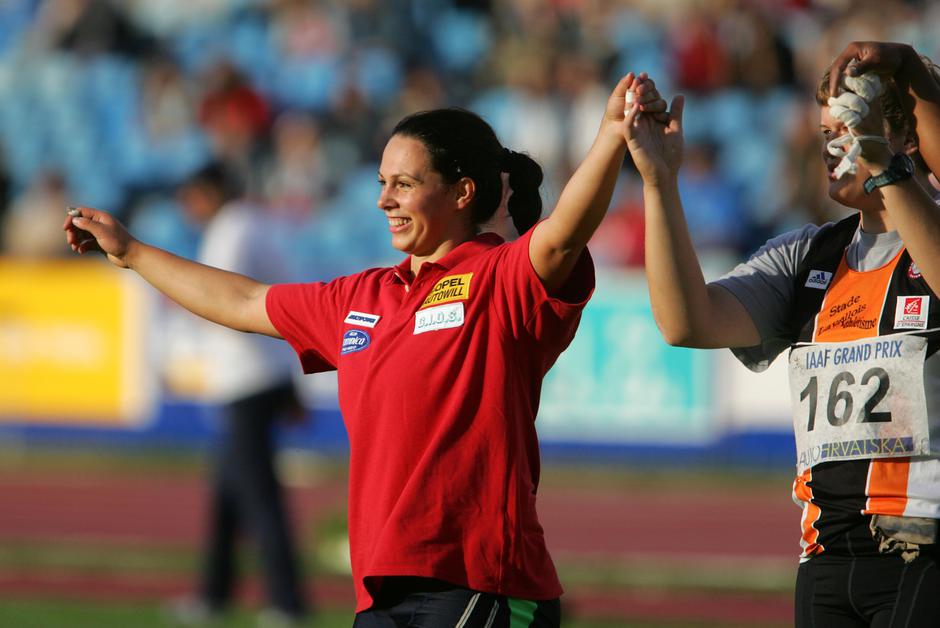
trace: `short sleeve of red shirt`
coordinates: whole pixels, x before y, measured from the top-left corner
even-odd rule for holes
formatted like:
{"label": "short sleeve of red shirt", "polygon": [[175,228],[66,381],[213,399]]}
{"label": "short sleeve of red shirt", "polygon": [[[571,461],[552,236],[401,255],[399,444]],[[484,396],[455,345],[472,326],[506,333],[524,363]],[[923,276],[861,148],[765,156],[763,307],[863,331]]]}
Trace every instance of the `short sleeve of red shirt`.
{"label": "short sleeve of red shirt", "polygon": [[276,329],[293,348],[299,357],[305,373],[314,373],[337,369],[336,361],[339,354],[341,334],[337,322],[342,320],[341,313],[348,285],[352,278],[345,277],[336,279],[328,283],[284,284],[271,286],[266,296],[266,307],[269,318]]}
{"label": "short sleeve of red shirt", "polygon": [[496,294],[503,297],[498,310],[505,318],[504,323],[516,336],[528,336],[535,339],[554,337],[559,339],[558,350],[563,350],[574,336],[583,309],[592,294],[595,284],[594,265],[588,250],[584,250],[568,278],[555,295],[549,295],[532,265],[529,250],[532,235],[539,227],[539,223],[516,241],[501,248],[501,255],[495,288]]}

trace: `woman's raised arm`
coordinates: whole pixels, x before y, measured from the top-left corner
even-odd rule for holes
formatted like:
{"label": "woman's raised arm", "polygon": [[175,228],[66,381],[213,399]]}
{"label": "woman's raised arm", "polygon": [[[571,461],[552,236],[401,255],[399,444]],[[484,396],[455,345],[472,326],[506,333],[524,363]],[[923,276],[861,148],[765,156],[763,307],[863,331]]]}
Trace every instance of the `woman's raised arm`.
{"label": "woman's raised arm", "polygon": [[706,284],[687,226],[678,187],[678,173],[683,159],[684,141],[682,125],[684,98],[678,95],[672,102],[668,125],[646,118],[626,126],[629,150],[642,177],[645,209],[645,265],[653,316],[665,340],[670,344],[701,348],[744,347],[760,343],[760,335],[747,310],[731,293],[719,286]]}
{"label": "woman's raised arm", "polygon": [[[549,217],[537,226],[530,242],[530,258],[537,273],[550,294],[563,284],[607,211],[626,151],[624,127],[627,114],[631,111],[656,115],[665,112],[666,104],[660,97],[653,82],[644,73],[637,76],[631,72],[621,79],[610,95],[599,132],[588,154],[576,170],[562,192],[555,208]],[[627,92],[633,93],[635,102],[627,103]]]}

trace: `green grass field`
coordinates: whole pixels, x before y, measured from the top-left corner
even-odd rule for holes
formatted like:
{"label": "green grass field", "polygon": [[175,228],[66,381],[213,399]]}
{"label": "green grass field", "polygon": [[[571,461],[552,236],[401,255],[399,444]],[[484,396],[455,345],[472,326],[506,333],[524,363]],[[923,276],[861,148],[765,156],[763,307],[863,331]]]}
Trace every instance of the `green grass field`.
{"label": "green grass field", "polygon": [[[67,601],[17,601],[0,599],[0,626],[14,628],[177,628],[178,624],[172,621],[161,605],[150,603],[99,603]],[[638,622],[619,620],[593,621],[573,619],[563,621],[564,628],[721,628],[723,624],[690,622]],[[303,628],[349,628],[352,623],[352,610],[325,609],[317,613],[303,624]],[[207,628],[257,628],[256,614],[248,611],[237,611],[217,621],[206,624]],[[744,624],[735,624],[736,628],[750,628]],[[775,628],[764,625],[751,628]]]}

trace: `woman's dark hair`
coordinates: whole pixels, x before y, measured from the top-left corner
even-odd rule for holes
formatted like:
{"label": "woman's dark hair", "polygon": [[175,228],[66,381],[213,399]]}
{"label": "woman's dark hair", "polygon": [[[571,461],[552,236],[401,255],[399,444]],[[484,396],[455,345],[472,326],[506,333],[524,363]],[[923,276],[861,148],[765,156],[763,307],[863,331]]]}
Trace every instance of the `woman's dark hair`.
{"label": "woman's dark hair", "polygon": [[392,135],[400,135],[420,140],[429,152],[432,168],[441,174],[446,183],[454,183],[463,177],[472,178],[476,185],[476,195],[472,207],[473,222],[478,225],[488,220],[498,208],[502,195],[502,172],[509,173],[509,186],[513,190],[508,202],[508,211],[518,232],[522,234],[529,230],[541,216],[542,204],[539,189],[543,179],[542,168],[528,155],[504,149],[490,125],[475,113],[459,108],[446,108],[415,113],[401,120],[393,130]]}

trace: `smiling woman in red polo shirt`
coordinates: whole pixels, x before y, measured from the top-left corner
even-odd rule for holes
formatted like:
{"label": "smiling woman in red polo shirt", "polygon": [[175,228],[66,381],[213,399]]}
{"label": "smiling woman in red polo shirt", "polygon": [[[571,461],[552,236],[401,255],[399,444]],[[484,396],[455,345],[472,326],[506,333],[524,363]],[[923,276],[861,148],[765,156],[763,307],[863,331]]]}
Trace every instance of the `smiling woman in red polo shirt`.
{"label": "smiling woman in red polo shirt", "polygon": [[[626,149],[626,129],[642,111],[662,118],[667,107],[646,75],[626,75],[612,92],[594,145],[565,188],[553,213],[539,223],[541,168],[527,156],[503,148],[486,121],[458,108],[409,115],[397,125],[384,151],[378,175],[380,190],[378,205],[388,221],[393,246],[409,256],[396,267],[369,270],[329,282],[271,286],[185,260],[135,240],[109,214],[86,208],[65,220],[68,241],[78,253],[101,249],[118,266],[132,268],[165,294],[198,315],[228,327],[285,338],[297,352],[306,373],[338,370],[340,404],[350,441],[350,547],[357,598],[356,626],[559,626],[560,585],[534,508],[540,467],[535,422],[543,377],[574,336],[581,312],[594,287],[593,266],[585,246],[606,211]],[[510,244],[480,226],[507,211],[521,237]]]}

